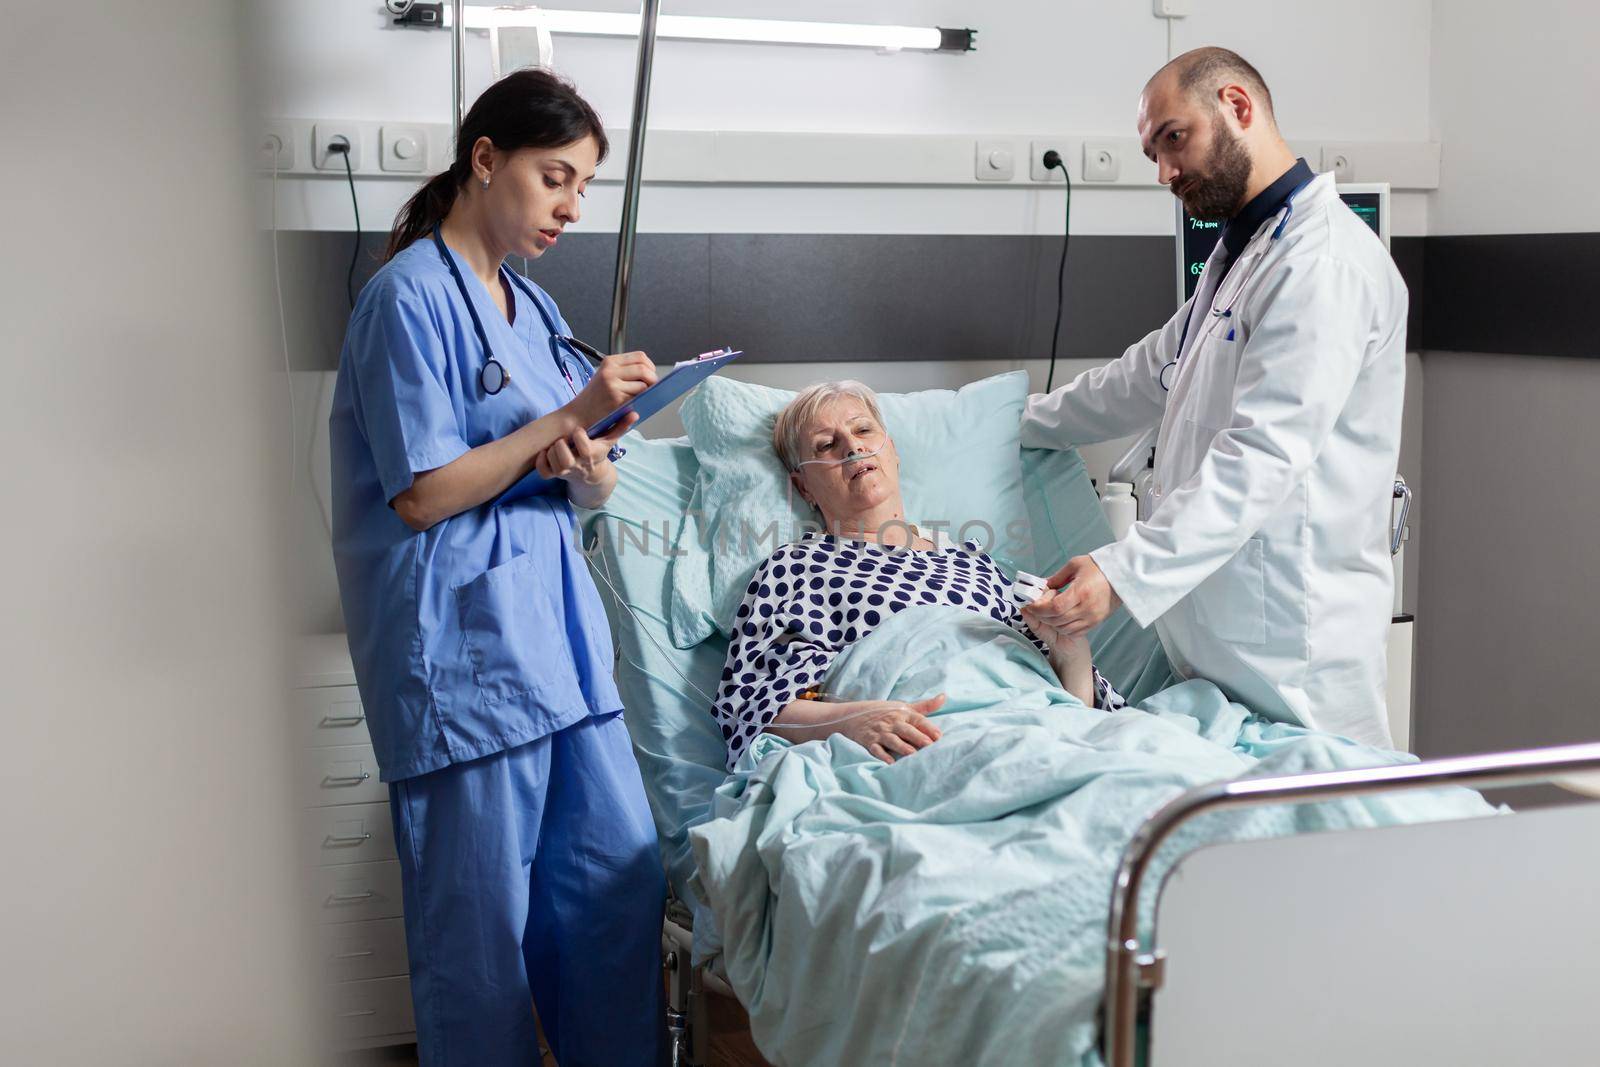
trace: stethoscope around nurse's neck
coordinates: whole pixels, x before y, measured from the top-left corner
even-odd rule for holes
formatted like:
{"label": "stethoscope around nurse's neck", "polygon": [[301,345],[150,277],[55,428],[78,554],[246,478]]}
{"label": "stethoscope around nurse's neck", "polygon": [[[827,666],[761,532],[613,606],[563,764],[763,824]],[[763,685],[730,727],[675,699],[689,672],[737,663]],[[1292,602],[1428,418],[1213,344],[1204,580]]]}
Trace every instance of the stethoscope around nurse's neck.
{"label": "stethoscope around nurse's neck", "polygon": [[[478,312],[465,284],[464,278],[443,240],[440,227],[435,224],[431,236],[441,257],[449,269],[472,321],[475,333],[483,349],[484,359],[478,374],[480,386],[488,397],[498,395],[511,381],[510,374],[495,356]],[[514,285],[521,289],[540,315],[550,340],[552,358],[575,397],[578,387],[568,366],[557,349],[564,347],[576,355],[579,367],[588,362],[591,372],[603,357],[597,350],[576,338],[561,334],[551,316],[528,283],[514,272],[506,272]]]}
{"label": "stethoscope around nurse's neck", "polygon": [[[528,282],[514,272],[507,271],[512,283],[522,290],[540,315],[549,339],[551,358],[566,381],[573,398],[577,397],[579,387],[561,353],[563,348],[575,355],[585,385],[604,356],[591,346],[573,337],[559,333],[552,317]],[[510,374],[495,357],[485,329],[459,269],[443,240],[440,227],[437,223],[432,229],[432,239],[441,257],[449,269],[473,324],[476,335],[483,349],[484,357],[478,376],[480,387],[487,396],[497,396],[511,381]],[[607,458],[614,463],[627,453],[621,445],[612,445]],[[586,362],[588,366],[588,375],[582,369]]]}
{"label": "stethoscope around nurse's neck", "polygon": [[[578,385],[561,353],[562,347],[574,354],[585,385],[604,356],[591,346],[573,337],[559,333],[552,317],[528,282],[514,272],[507,271],[512,283],[522,290],[538,312],[545,327],[549,341],[551,358],[566,381],[574,399],[578,394]],[[478,375],[480,387],[490,397],[498,395],[512,379],[502,363],[495,358],[485,329],[459,269],[443,240],[440,226],[436,223],[432,231],[432,239],[441,257],[449,269],[468,312],[485,356]],[[608,453],[608,460],[614,463],[627,453],[622,446],[613,444]],[[588,366],[588,375],[582,369],[586,362]]]}
{"label": "stethoscope around nurse's neck", "polygon": [[[1267,249],[1252,250],[1259,240],[1259,235],[1241,253],[1241,259],[1253,255],[1253,261],[1238,273],[1237,279],[1233,278],[1234,271],[1230,270],[1213,298],[1210,316],[1213,320],[1232,319],[1235,305],[1267,256]],[[1170,391],[1169,378],[1175,376],[1176,368],[1183,355],[1193,311],[1191,306],[1190,315],[1186,317],[1178,348],[1173,360],[1163,365],[1158,375],[1158,381],[1163,391]],[[1281,238],[1293,214],[1294,200],[1309,182],[1305,182],[1292,190],[1266,243],[1269,247]]]}

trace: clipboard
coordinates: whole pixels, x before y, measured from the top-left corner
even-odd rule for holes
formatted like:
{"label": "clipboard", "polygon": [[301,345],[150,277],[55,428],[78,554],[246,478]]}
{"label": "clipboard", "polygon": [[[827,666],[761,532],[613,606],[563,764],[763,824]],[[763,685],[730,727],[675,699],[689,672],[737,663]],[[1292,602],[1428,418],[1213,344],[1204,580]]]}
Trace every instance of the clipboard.
{"label": "clipboard", "polygon": [[744,352],[723,348],[675,364],[673,369],[651,386],[589,427],[586,432],[591,439],[601,436],[632,411],[640,416],[636,427],[707,378],[741,356]]}

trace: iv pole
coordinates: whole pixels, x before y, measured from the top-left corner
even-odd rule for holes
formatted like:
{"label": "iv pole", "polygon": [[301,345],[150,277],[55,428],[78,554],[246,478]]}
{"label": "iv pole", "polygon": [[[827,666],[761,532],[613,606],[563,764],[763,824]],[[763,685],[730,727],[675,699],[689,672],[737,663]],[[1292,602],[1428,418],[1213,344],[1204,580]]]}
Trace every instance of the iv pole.
{"label": "iv pole", "polygon": [[659,0],[641,0],[640,36],[632,117],[629,132],[629,153],[617,255],[609,339],[612,354],[625,351],[628,302],[635,247],[645,134],[659,4]]}

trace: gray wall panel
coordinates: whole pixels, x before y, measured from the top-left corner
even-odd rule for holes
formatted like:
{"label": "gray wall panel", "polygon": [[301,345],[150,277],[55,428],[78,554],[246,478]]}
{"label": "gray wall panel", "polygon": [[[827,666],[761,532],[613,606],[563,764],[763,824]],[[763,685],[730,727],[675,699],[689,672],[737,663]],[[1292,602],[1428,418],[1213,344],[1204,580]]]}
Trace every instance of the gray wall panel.
{"label": "gray wall panel", "polygon": [[1600,344],[1593,323],[1596,283],[1600,278],[1600,232],[1429,237],[1426,241],[1427,296],[1420,347],[1426,350],[1600,358]]}
{"label": "gray wall panel", "polygon": [[[897,361],[1045,358],[1049,351],[1061,238],[1043,236],[644,234],[638,239],[627,341],[665,364],[725,343],[743,347],[750,362]],[[1175,311],[1173,240],[1158,236],[1075,235],[1071,242],[1059,356],[1106,361],[1164,321]],[[344,285],[352,247],[349,233],[285,231],[278,237],[293,362],[298,369],[334,369],[349,314]],[[576,335],[603,349],[608,339],[617,236],[606,233],[572,233],[541,260],[512,262],[552,294]],[[1414,321],[1423,303],[1418,286],[1424,261],[1420,240],[1396,239],[1396,260],[1412,285]],[[367,234],[356,268],[358,287],[375,271],[386,234]]]}
{"label": "gray wall panel", "polygon": [[1600,520],[1600,425],[1593,415],[1600,400],[1600,364],[1587,360],[1428,352],[1423,358],[1427,379],[1424,401],[1422,564],[1418,621],[1418,706],[1415,734],[1419,754],[1433,756],[1600,739],[1600,713],[1595,696],[1595,640],[1600,634],[1600,558],[1594,543]]}
{"label": "gray wall panel", "polygon": [[[659,363],[670,363],[696,355],[722,343],[712,336],[708,261],[710,240],[705,234],[644,234],[638,239],[630,296],[627,347],[646,351]],[[514,262],[553,297],[577,336],[603,351],[608,347],[617,240],[614,234],[579,234],[564,234],[556,249],[537,260]]]}

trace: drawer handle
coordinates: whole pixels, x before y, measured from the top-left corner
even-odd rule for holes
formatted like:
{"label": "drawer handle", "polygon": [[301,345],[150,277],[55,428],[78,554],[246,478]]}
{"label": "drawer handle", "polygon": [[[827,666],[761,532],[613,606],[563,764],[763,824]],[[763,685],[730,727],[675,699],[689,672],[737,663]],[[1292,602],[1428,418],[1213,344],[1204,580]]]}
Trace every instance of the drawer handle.
{"label": "drawer handle", "polygon": [[338,960],[346,960],[370,957],[374,955],[374,950],[364,950],[362,951],[347,952],[334,955],[331,959]]}
{"label": "drawer handle", "polygon": [[323,727],[345,727],[358,725],[365,720],[364,712],[351,716],[324,716],[319,725]]}
{"label": "drawer handle", "polygon": [[359,835],[339,836],[330,835],[325,837],[324,847],[342,847],[359,845],[371,839],[371,833],[364,833]]}
{"label": "drawer handle", "polygon": [[325,776],[322,782],[324,787],[350,787],[357,786],[371,778],[370,772],[363,772],[359,775],[338,777],[330,776]]}
{"label": "drawer handle", "polygon": [[328,903],[341,905],[360,902],[373,898],[376,894],[372,891],[350,894],[331,894],[327,899]]}
{"label": "drawer handle", "polygon": [[371,1016],[378,1014],[376,1009],[365,1009],[341,1013],[338,1018],[351,1018]]}

